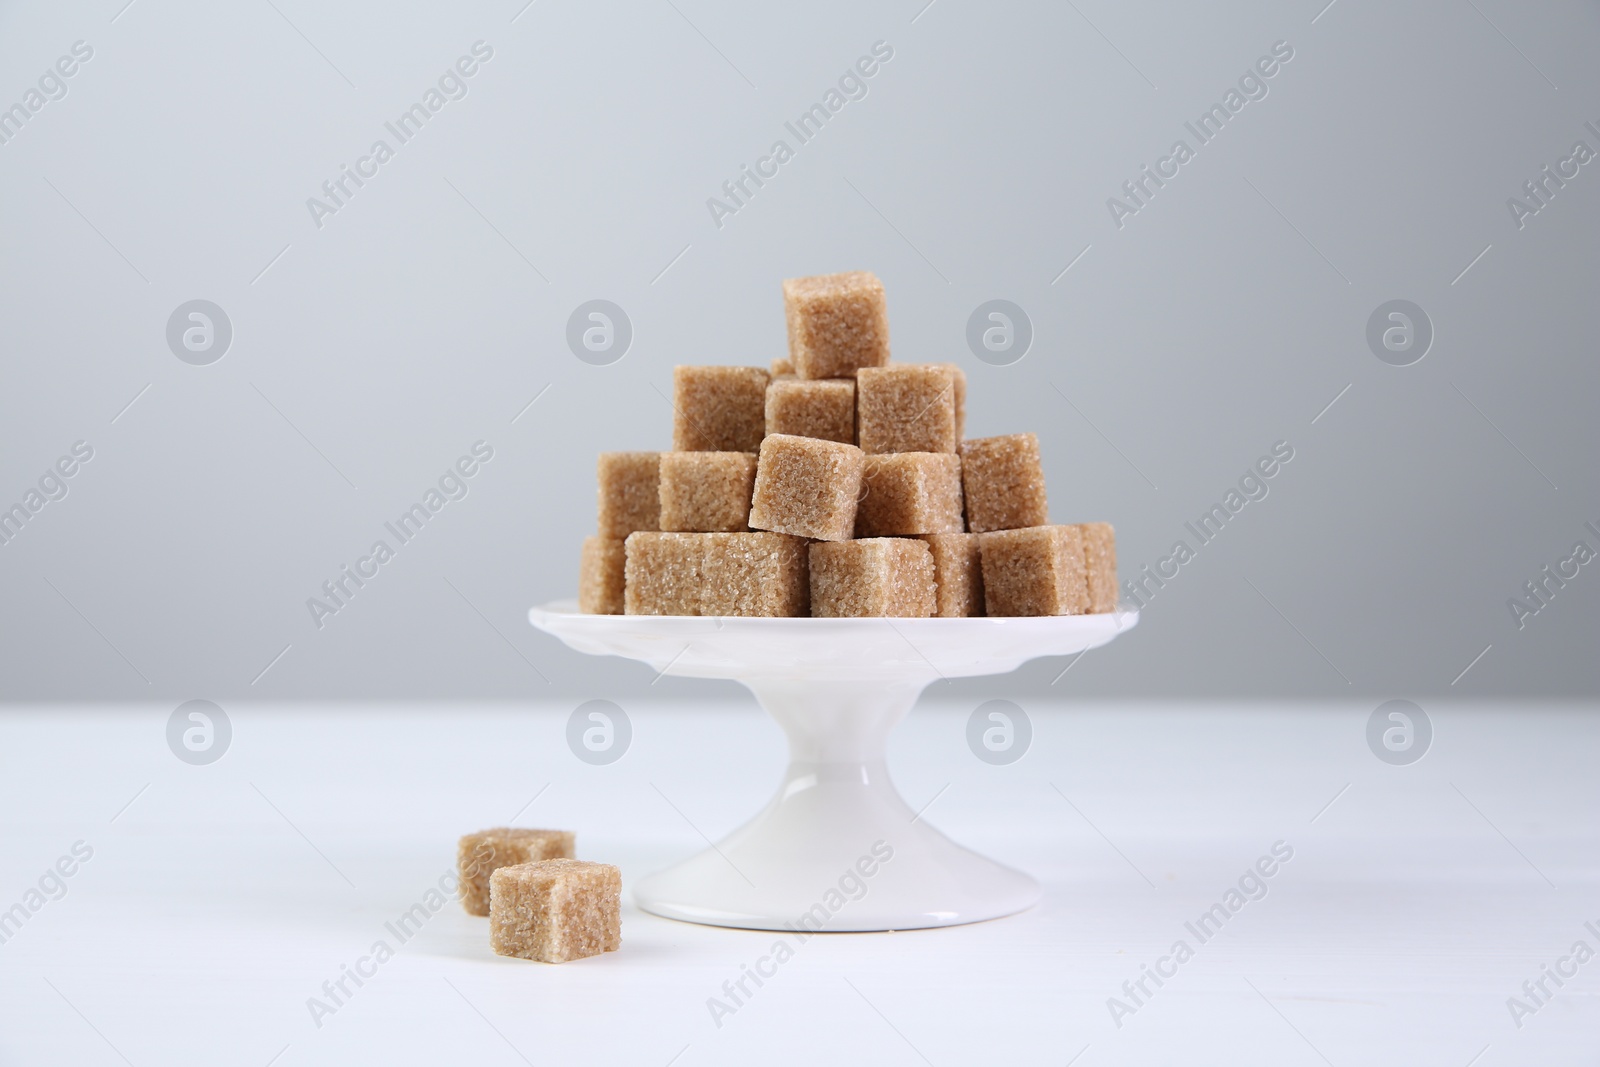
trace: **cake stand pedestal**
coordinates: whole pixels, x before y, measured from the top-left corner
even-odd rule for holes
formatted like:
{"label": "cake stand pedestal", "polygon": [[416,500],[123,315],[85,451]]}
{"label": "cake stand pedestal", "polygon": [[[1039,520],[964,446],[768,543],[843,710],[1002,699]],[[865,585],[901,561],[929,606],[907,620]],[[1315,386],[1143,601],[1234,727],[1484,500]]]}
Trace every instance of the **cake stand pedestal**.
{"label": "cake stand pedestal", "polygon": [[569,601],[530,609],[530,623],[579,651],[640,659],[666,675],[740,680],[784,730],[789,742],[789,765],[775,796],[760,813],[717,845],[636,883],[634,901],[654,915],[711,925],[768,930],[881,931],[956,925],[1011,915],[1036,903],[1042,890],[1034,879],[956,844],[922,820],[897,792],[885,768],[888,735],[931,681],[1008,672],[1032,658],[1075,654],[1102,645],[1137,623],[1137,612],[1042,618],[902,619],[724,618],[584,615]]}

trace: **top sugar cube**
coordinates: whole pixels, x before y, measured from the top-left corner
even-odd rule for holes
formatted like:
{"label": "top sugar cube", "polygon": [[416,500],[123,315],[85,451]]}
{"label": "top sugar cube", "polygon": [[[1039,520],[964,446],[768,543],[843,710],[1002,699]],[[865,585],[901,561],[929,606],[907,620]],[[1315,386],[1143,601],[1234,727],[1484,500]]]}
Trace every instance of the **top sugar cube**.
{"label": "top sugar cube", "polygon": [[804,379],[854,377],[859,368],[883,366],[889,362],[889,337],[884,288],[874,274],[860,271],[784,280],[783,290],[790,355],[797,376]]}
{"label": "top sugar cube", "polygon": [[764,368],[735,366],[679,366],[674,367],[674,400],[673,447],[675,451],[758,452],[765,433],[765,397],[771,374]]}

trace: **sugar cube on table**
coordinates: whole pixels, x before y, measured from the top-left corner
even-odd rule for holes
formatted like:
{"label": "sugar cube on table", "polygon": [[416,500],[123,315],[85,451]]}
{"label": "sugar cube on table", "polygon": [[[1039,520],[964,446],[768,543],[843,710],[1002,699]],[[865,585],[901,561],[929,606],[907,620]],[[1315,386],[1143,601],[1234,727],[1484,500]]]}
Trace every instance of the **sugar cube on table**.
{"label": "sugar cube on table", "polygon": [[756,455],[744,452],[696,452],[665,452],[661,457],[660,496],[660,530],[680,532],[739,532],[746,531],[757,464]]}
{"label": "sugar cube on table", "polygon": [[796,374],[803,379],[854,377],[860,367],[881,366],[889,362],[889,332],[883,284],[870,272],[848,272],[784,280],[783,291],[790,355]]}
{"label": "sugar cube on table", "polygon": [[935,569],[937,600],[936,615],[940,617],[966,617],[983,616],[986,612],[981,560],[980,535],[969,533],[927,534],[920,539],[929,545]]}
{"label": "sugar cube on table", "polygon": [[1090,605],[1082,530],[1077,526],[1045,525],[981,533],[980,538],[982,577],[988,616],[1055,616],[1087,613]]}
{"label": "sugar cube on table", "polygon": [[858,503],[855,532],[858,537],[898,536],[961,532],[963,528],[963,511],[960,458],[953,453],[903,452],[864,455],[862,492]]}
{"label": "sugar cube on table", "polygon": [[581,551],[578,600],[580,611],[592,614],[622,614],[624,609],[624,583],[625,539],[591,535],[584,540]]}
{"label": "sugar cube on table", "polygon": [[1115,611],[1119,595],[1116,576],[1116,554],[1114,530],[1109,523],[1086,523],[1079,526],[1085,550],[1089,608],[1090,613],[1105,613]]}
{"label": "sugar cube on table", "polygon": [[758,451],[765,432],[765,393],[771,377],[765,368],[730,366],[681,366],[674,367],[674,396],[673,449],[679,451]]}
{"label": "sugar cube on table", "polygon": [[773,381],[767,390],[765,406],[765,433],[804,436],[850,444],[855,444],[856,388],[855,382],[845,379],[807,380],[784,378]]}
{"label": "sugar cube on table", "polygon": [[780,357],[772,360],[770,364],[770,374],[773,380],[783,377],[795,377],[793,360],[785,357]]}
{"label": "sugar cube on table", "polygon": [[489,915],[491,875],[499,868],[534,861],[573,857],[576,836],[570,831],[512,828],[494,828],[462,836],[458,844],[458,873],[462,903],[467,913],[482,916]]}
{"label": "sugar cube on table", "polygon": [[548,860],[498,868],[492,875],[489,917],[491,949],[498,954],[556,964],[620,949],[620,870],[616,866],[567,858]]}
{"label": "sugar cube on table", "polygon": [[600,454],[598,461],[598,532],[602,537],[623,538],[634,531],[659,529],[659,452],[606,452]]}
{"label": "sugar cube on table", "polygon": [[968,531],[981,532],[1043,526],[1049,523],[1045,484],[1037,438],[1032,432],[968,440],[961,444],[962,472]]}
{"label": "sugar cube on table", "polygon": [[928,544],[913,538],[867,538],[835,543],[819,542],[810,545],[810,569],[812,613],[813,617],[930,617],[937,608],[935,570]]}
{"label": "sugar cube on table", "polygon": [[948,364],[897,364],[863,369],[857,374],[857,441],[867,453],[920,452],[956,452],[960,442],[956,428],[956,378]]}
{"label": "sugar cube on table", "polygon": [[773,434],[762,440],[749,522],[751,527],[821,540],[844,541],[853,536],[863,468],[863,451],[852,445],[793,435]]}
{"label": "sugar cube on table", "polygon": [[806,545],[802,539],[778,533],[640,533],[630,536],[626,543],[625,613],[632,615],[726,616],[806,616],[809,597]]}

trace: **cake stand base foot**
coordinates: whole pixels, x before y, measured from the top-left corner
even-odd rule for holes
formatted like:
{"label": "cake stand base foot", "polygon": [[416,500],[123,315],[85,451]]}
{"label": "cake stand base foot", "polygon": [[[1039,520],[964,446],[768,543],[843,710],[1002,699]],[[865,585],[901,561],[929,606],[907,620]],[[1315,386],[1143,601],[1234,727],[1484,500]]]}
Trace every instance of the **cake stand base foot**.
{"label": "cake stand base foot", "polygon": [[711,849],[638,882],[632,894],[642,910],[664,917],[709,925],[800,933],[905,930],[956,925],[1003,917],[1024,910],[1041,899],[1038,881],[960,846],[916,816],[894,790],[882,764],[813,764],[793,763],[780,792],[758,817]]}

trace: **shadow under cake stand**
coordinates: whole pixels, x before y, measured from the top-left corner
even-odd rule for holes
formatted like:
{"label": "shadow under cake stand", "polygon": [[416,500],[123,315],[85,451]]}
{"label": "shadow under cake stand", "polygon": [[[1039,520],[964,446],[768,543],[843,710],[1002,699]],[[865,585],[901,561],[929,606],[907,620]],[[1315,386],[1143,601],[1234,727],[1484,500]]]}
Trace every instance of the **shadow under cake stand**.
{"label": "shadow under cake stand", "polygon": [[904,930],[962,924],[1011,915],[1036,903],[1042,892],[1037,880],[955,844],[925,821],[903,800],[886,773],[887,736],[932,680],[1006,673],[1034,658],[1075,654],[1103,645],[1137,623],[1137,611],[1058,617],[1003,618],[859,619],[582,615],[571,600],[531,608],[529,622],[581,652],[638,659],[667,675],[736,680],[748,687],[789,737],[789,765],[777,793],[760,813],[711,849],[638,881],[633,895],[640,908],[659,916],[717,926],[770,930],[792,929],[817,907],[858,864],[872,872],[864,895],[833,910],[823,929],[830,931]]}

